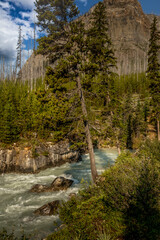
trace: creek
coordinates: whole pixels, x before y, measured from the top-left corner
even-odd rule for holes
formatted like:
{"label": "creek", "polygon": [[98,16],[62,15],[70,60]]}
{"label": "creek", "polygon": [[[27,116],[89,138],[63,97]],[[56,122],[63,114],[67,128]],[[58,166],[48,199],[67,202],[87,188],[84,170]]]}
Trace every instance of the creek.
{"label": "creek", "polygon": [[[22,235],[23,231],[27,235],[31,235],[31,239],[38,240],[42,239],[49,234],[54,231],[55,227],[53,222],[58,221],[58,216],[35,216],[33,213],[36,209],[49,202],[56,200],[67,200],[70,193],[77,193],[79,189],[85,185],[81,182],[90,182],[91,178],[90,163],[88,154],[82,155],[82,160],[81,162],[69,164],[69,163],[63,165],[59,167],[51,168],[44,170],[37,174],[20,174],[12,173],[8,174],[0,175],[0,231],[3,227],[10,233],[13,229],[16,235]],[[32,193],[28,190],[35,184],[49,184],[58,176],[63,176],[74,180],[73,184],[68,190],[64,191],[48,193]],[[118,154],[116,150],[110,149],[103,149],[99,150],[95,150],[96,166],[99,174],[103,172],[107,167],[113,164]]]}

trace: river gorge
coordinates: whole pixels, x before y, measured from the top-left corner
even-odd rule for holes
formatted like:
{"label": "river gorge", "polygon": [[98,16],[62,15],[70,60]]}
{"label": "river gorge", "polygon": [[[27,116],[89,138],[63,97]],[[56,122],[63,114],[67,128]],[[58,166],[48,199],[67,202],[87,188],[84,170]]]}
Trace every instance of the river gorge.
{"label": "river gorge", "polygon": [[[75,163],[67,163],[61,166],[47,169],[40,172],[36,174],[30,174],[8,173],[0,175],[0,231],[3,227],[9,231],[14,230],[16,235],[22,235],[23,232],[28,235],[31,235],[31,239],[38,240],[45,238],[49,234],[55,230],[54,222],[58,220],[58,215],[54,216],[37,216],[33,213],[36,209],[49,202],[56,200],[67,200],[69,194],[73,193],[77,193],[80,188],[91,181],[90,163],[88,154],[82,155],[82,161]],[[71,187],[64,191],[54,192],[33,193],[29,191],[34,184],[49,184],[58,176],[62,176],[74,180],[74,182]],[[96,165],[98,170],[98,174],[102,173],[108,166],[113,164],[118,154],[116,150],[110,149],[103,149],[99,150],[95,150],[96,161]]]}

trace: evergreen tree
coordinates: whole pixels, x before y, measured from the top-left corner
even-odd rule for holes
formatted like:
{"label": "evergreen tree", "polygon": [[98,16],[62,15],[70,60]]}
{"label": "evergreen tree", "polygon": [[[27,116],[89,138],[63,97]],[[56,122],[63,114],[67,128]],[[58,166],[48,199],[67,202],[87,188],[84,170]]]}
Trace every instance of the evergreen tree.
{"label": "evergreen tree", "polygon": [[51,58],[49,59],[53,62],[61,56],[64,52],[64,46],[67,42],[67,35],[66,37],[67,32],[66,30],[68,22],[69,22],[75,18],[78,14],[79,13],[75,3],[74,4],[74,0],[45,0],[47,1],[41,0],[36,0],[35,4],[36,8],[35,11],[37,12],[37,16],[38,20],[37,25],[41,27],[41,29],[47,33],[47,36],[42,37],[38,40],[39,44],[38,49],[38,53],[46,54]]}
{"label": "evergreen tree", "polygon": [[157,19],[155,16],[151,25],[151,29],[150,27],[151,33],[149,43],[148,62],[147,76],[149,80],[150,84],[150,86],[149,86],[152,99],[153,111],[155,115],[155,118],[157,122],[157,135],[159,142],[160,140],[160,131],[159,127],[160,113],[160,64],[158,58],[158,54],[160,50],[160,43],[159,45],[160,37],[160,32],[158,32],[157,27]]}
{"label": "evergreen tree", "polygon": [[18,100],[16,97],[16,90],[17,92],[16,85],[14,88],[14,83],[11,81],[6,81],[8,82],[3,82],[5,83],[1,85],[1,89],[0,94],[1,92],[0,103],[1,107],[0,108],[0,142],[8,143],[12,143],[13,141],[17,141],[19,137],[20,132],[19,128],[18,115]]}
{"label": "evergreen tree", "polygon": [[[91,18],[91,27],[88,32],[88,37],[87,42],[88,40],[89,60],[89,67],[93,70],[94,68],[93,75],[93,76],[97,74],[99,75],[98,87],[99,95],[103,100],[103,105],[105,106],[109,104],[111,100],[111,94],[110,92],[113,85],[110,81],[113,81],[115,75],[112,70],[116,67],[116,58],[115,58],[111,40],[108,35],[108,25],[105,10],[106,9],[104,3],[100,2],[99,2],[95,8]],[[92,67],[92,69],[90,65],[94,65]]]}
{"label": "evergreen tree", "polygon": [[53,81],[50,85],[55,91],[56,96],[58,92],[63,92],[64,88],[62,87],[54,88],[57,86],[57,82],[63,82],[69,79],[74,79],[77,85],[82,110],[83,114],[83,121],[85,126],[85,130],[89,153],[90,155],[92,177],[94,182],[95,182],[97,175],[92,141],[90,133],[87,112],[81,81],[82,64],[84,60],[84,53],[83,55],[84,47],[84,25],[81,21],[69,22],[78,14],[78,10],[73,0],[64,0],[50,1],[36,0],[36,10],[38,14],[38,24],[42,26],[42,29],[48,31],[48,36],[43,38],[39,41],[41,49],[43,53],[44,46],[47,47],[45,53],[51,52],[50,59],[53,61],[60,57],[61,54],[67,52],[68,57],[67,55],[66,59],[61,59],[54,72]]}
{"label": "evergreen tree", "polygon": [[[93,147],[92,140],[89,127],[89,122],[88,115],[84,93],[82,84],[82,80],[84,73],[84,66],[86,58],[86,46],[84,34],[85,32],[84,28],[84,24],[79,20],[75,22],[71,22],[69,25],[69,31],[67,32],[68,36],[68,43],[66,47],[69,54],[65,58],[61,58],[58,63],[54,70],[51,78],[47,79],[49,86],[57,97],[62,94],[64,96],[69,96],[67,97],[73,96],[74,92],[78,94],[79,104],[81,107],[81,115],[83,115],[83,123],[85,128],[85,132],[90,158],[92,178],[94,182],[96,181],[97,173],[95,164],[95,160]],[[67,92],[67,87],[66,89],[65,84],[73,82],[75,83],[71,93]]]}
{"label": "evergreen tree", "polygon": [[140,101],[138,101],[135,111],[135,115],[133,119],[133,131],[136,138],[139,138],[140,137],[140,133],[143,132],[144,129],[145,131],[144,114],[142,110],[142,107],[140,103]]}

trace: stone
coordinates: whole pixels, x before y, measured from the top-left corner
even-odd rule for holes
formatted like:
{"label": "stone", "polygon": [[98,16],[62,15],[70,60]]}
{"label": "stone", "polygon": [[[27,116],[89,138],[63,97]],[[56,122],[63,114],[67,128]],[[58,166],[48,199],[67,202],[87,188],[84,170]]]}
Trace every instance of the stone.
{"label": "stone", "polygon": [[[144,13],[140,4],[138,0],[103,0],[106,7],[106,16],[108,23],[109,35],[111,38],[117,59],[117,70],[118,74],[126,74],[146,71],[147,67],[147,63],[148,43],[150,36],[150,25],[153,20],[153,15]],[[28,60],[26,64],[22,67],[22,76],[25,82],[26,79],[31,80],[34,74],[34,79],[41,77],[44,77],[45,73],[44,63],[53,67],[53,64],[50,64],[46,56],[38,55],[34,56],[34,53]],[[84,14],[81,18],[87,29],[90,25],[91,21],[91,15],[95,7],[94,5],[89,11],[89,12]],[[159,30],[160,28],[160,16],[157,16]],[[32,68],[32,71],[28,71],[28,67]]]}
{"label": "stone", "polygon": [[53,190],[54,188],[55,192],[57,190],[65,190],[71,186],[74,181],[70,179],[67,179],[63,177],[57,177],[51,184]]}
{"label": "stone", "polygon": [[47,185],[37,184],[35,185],[28,191],[37,193],[46,192],[52,192],[56,191],[65,190],[69,188],[72,184],[74,181],[70,179],[67,179],[63,177],[59,177],[55,178],[53,182],[49,185]]}
{"label": "stone", "polygon": [[70,146],[68,142],[60,142],[54,145],[50,142],[46,142],[35,147],[34,152],[37,154],[33,154],[32,148],[30,147],[24,147],[22,150],[21,148],[14,145],[9,149],[0,149],[0,173],[16,172],[27,173],[36,173],[40,171],[49,167],[54,167],[59,166],[67,162],[71,163],[72,162],[77,162],[81,160],[80,154],[78,151],[74,151],[70,149]]}
{"label": "stone", "polygon": [[49,190],[49,186],[40,184],[37,184],[33,186],[30,190],[30,192],[35,192],[39,193],[44,192],[48,192]]}
{"label": "stone", "polygon": [[34,213],[34,214],[38,215],[47,216],[58,214],[58,208],[60,204],[60,201],[59,200],[55,200],[57,201],[50,202],[35,210]]}

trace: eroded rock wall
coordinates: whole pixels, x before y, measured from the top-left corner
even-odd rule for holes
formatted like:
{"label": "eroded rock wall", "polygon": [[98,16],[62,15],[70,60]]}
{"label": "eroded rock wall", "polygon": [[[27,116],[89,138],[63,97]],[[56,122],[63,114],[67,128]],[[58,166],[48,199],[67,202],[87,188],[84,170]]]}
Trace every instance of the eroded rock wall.
{"label": "eroded rock wall", "polygon": [[80,156],[78,152],[76,151],[72,151],[69,146],[69,143],[68,143],[63,142],[58,144],[54,145],[50,143],[41,144],[33,149],[29,148],[20,149],[19,147],[14,146],[10,149],[0,149],[0,173],[13,172],[31,173],[35,173],[45,168],[59,166],[67,162],[75,162],[79,160],[80,160]]}
{"label": "eroded rock wall", "polygon": [[[146,71],[147,67],[147,57],[148,49],[150,34],[150,25],[153,19],[153,15],[148,15],[144,13],[140,4],[137,0],[104,0],[106,7],[106,17],[108,21],[109,30],[109,34],[112,40],[113,45],[115,50],[115,54],[117,58],[117,70],[114,70],[119,74],[126,74],[133,73],[142,72]],[[44,77],[45,71],[45,66],[48,65],[46,57],[38,55],[38,56],[30,58],[24,66],[22,71],[23,79],[28,79],[32,81],[38,77]],[[90,24],[91,20],[90,19],[95,6],[90,9],[90,11],[81,17],[85,23],[87,28]],[[158,16],[158,26],[160,30],[160,16]]]}

